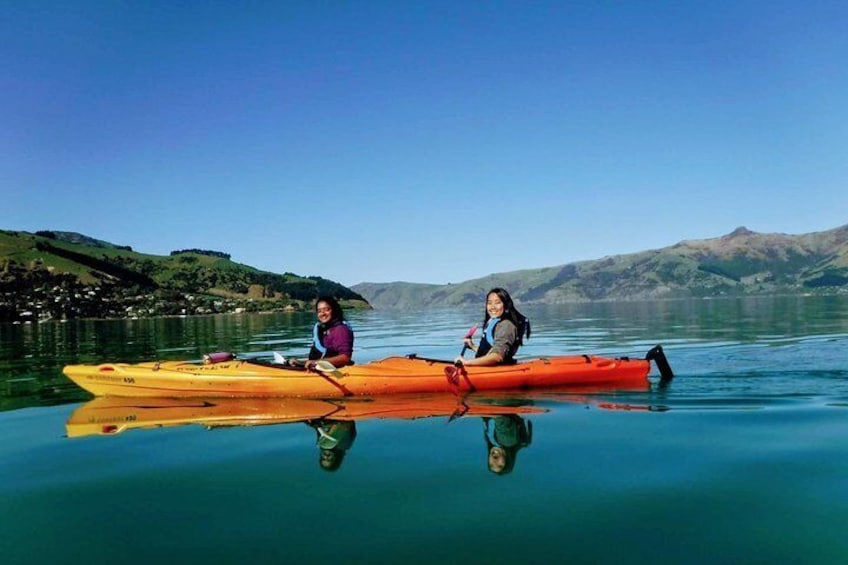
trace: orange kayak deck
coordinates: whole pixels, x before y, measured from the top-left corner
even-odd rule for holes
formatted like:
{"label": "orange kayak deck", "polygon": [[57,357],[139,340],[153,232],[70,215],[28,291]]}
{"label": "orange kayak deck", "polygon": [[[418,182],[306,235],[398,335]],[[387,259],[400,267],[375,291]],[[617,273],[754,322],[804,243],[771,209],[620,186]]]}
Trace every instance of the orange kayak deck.
{"label": "orange kayak deck", "polygon": [[[108,363],[97,365],[68,365],[63,370],[64,374],[79,386],[97,396],[142,397],[287,397],[328,398],[420,393],[464,393],[483,391],[558,387],[629,386],[647,385],[652,363],[650,353],[647,359],[612,358],[586,355],[546,357],[507,365],[455,369],[450,362],[414,357],[391,357],[363,364],[344,367],[332,372],[311,372],[248,360],[236,360],[210,364],[177,361],[149,362],[136,364]],[[658,366],[667,365],[663,356],[662,363],[654,359]]]}

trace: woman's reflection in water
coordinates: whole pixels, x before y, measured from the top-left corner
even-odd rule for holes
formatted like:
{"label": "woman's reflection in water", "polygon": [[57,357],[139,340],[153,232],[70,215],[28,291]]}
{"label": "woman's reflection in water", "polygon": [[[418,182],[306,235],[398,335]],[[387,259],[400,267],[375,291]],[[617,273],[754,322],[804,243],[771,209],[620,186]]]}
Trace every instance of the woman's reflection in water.
{"label": "woman's reflection in water", "polygon": [[356,437],[355,421],[337,420],[322,420],[307,422],[316,432],[317,444],[320,450],[319,464],[322,469],[332,472],[338,470],[342,463],[347,452],[352,446]]}
{"label": "woman's reflection in water", "polygon": [[497,475],[504,475],[510,473],[514,468],[518,451],[523,448],[529,446],[532,440],[532,422],[527,421],[515,414],[493,417],[483,417],[484,429],[484,435],[488,449],[488,469]]}

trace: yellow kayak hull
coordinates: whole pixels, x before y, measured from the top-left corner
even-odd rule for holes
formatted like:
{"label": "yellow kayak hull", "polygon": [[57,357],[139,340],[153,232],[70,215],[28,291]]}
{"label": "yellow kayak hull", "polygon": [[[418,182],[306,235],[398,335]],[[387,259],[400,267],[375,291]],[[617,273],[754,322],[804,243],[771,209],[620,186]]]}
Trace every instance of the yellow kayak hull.
{"label": "yellow kayak hull", "polygon": [[409,357],[392,357],[359,365],[344,367],[332,372],[311,372],[245,360],[236,360],[211,364],[178,361],[148,362],[136,364],[108,363],[97,365],[68,365],[63,370],[64,374],[79,386],[97,396],[144,397],[290,397],[325,398],[395,394],[484,391],[556,387],[584,388],[617,386],[628,387],[647,386],[651,362],[645,359],[611,358],[585,355],[581,356],[556,356],[491,367],[467,367],[455,372],[453,380],[448,376],[455,370],[449,362]]}

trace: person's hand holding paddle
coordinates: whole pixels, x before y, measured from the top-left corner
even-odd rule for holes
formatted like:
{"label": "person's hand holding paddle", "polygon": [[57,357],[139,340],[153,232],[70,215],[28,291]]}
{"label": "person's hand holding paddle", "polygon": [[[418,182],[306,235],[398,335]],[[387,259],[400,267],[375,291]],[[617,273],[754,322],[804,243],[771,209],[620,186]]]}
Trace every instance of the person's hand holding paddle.
{"label": "person's hand holding paddle", "polygon": [[469,349],[476,352],[476,347],[473,342],[473,338],[479,326],[475,324],[475,325],[467,331],[463,339],[464,344],[462,349],[458,357],[454,361],[454,365],[458,367],[463,365],[463,357],[466,351]]}

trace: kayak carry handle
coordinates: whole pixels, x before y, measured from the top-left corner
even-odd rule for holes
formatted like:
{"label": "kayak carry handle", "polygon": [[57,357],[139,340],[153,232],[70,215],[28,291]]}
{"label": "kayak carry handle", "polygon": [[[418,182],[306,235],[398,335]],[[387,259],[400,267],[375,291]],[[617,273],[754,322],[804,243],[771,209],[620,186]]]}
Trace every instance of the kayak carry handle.
{"label": "kayak carry handle", "polygon": [[661,376],[660,385],[667,385],[675,377],[664,353],[662,346],[658,344],[647,352],[645,359],[649,361],[653,361],[659,371]]}

